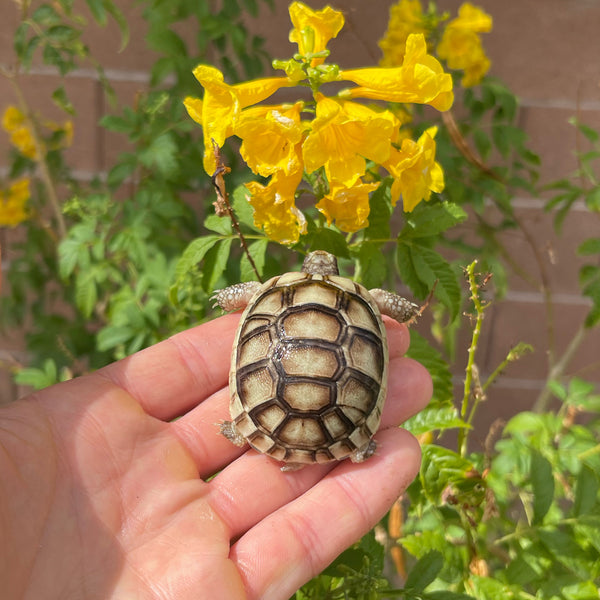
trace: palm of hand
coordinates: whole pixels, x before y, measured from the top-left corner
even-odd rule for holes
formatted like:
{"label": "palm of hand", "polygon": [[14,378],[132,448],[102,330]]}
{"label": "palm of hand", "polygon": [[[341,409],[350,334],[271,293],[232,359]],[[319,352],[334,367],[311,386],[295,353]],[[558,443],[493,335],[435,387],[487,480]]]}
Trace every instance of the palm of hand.
{"label": "palm of hand", "polygon": [[363,464],[315,465],[294,473],[283,473],[272,459],[236,448],[218,434],[217,422],[227,417],[228,392],[226,388],[229,353],[238,316],[227,316],[180,335],[91,375],[43,391],[0,414],[0,433],[8,466],[13,478],[6,478],[8,509],[16,518],[1,521],[3,537],[19,558],[12,564],[8,560],[2,578],[10,597],[79,598],[136,598],[285,599],[377,521],[417,472],[419,451],[412,437],[393,426],[423,407],[430,394],[430,380],[422,367],[401,356],[407,345],[406,328],[390,324],[391,367],[389,398],[402,397],[402,402],[387,402],[383,419],[383,431],[378,432],[379,454]]}

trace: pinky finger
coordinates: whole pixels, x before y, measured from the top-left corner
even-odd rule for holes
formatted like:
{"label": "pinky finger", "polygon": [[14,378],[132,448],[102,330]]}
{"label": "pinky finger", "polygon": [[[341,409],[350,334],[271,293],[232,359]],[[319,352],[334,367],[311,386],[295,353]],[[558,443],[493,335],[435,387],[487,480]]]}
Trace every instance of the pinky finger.
{"label": "pinky finger", "polygon": [[416,475],[420,465],[420,448],[412,435],[402,429],[390,429],[377,434],[378,452],[365,463],[353,464],[349,461],[343,462],[303,495],[265,518],[238,540],[231,549],[230,557],[237,565],[245,584],[249,600],[286,600],[307,581],[320,572],[344,550],[372,528],[383,516]]}

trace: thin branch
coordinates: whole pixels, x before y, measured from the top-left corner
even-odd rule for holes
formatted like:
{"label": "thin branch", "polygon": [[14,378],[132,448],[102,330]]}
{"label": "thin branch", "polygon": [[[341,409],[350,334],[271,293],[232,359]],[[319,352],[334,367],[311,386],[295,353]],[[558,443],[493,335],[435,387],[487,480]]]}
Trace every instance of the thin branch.
{"label": "thin branch", "polygon": [[216,142],[212,140],[215,158],[216,158],[216,170],[212,177],[212,182],[217,194],[217,201],[213,203],[217,216],[223,216],[228,215],[231,221],[234,230],[240,241],[241,246],[249,261],[258,281],[262,283],[262,278],[250,253],[244,236],[240,228],[230,203],[223,175],[229,173],[230,169],[224,164],[219,147]]}

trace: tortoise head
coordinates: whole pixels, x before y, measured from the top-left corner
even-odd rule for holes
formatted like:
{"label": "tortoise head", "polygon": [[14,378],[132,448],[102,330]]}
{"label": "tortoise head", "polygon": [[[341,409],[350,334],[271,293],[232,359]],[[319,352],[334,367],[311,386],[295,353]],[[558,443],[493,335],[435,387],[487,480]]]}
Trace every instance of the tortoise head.
{"label": "tortoise head", "polygon": [[302,272],[310,274],[331,275],[339,275],[337,260],[335,256],[325,251],[319,250],[307,254],[304,260],[302,268]]}

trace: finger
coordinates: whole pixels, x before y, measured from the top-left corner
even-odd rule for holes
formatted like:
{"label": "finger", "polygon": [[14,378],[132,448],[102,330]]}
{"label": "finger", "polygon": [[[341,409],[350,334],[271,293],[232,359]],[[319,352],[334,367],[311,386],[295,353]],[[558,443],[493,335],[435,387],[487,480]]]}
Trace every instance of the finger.
{"label": "finger", "polygon": [[425,408],[430,400],[433,390],[431,377],[428,371],[418,362],[407,357],[398,357],[390,361],[388,375],[388,387],[387,398],[382,413],[381,428],[399,425]]}
{"label": "finger", "polygon": [[310,490],[261,521],[244,535],[232,546],[230,557],[237,565],[245,585],[249,600],[271,600],[289,597],[304,583],[321,571],[346,548],[368,531],[381,519],[394,501],[406,488],[419,471],[420,451],[417,441],[409,434],[401,429],[391,429],[381,433],[381,452],[364,463],[356,465],[346,461],[335,468]]}
{"label": "finger", "polygon": [[230,314],[213,320],[199,326],[175,335],[168,339],[97,371],[97,375],[104,376],[126,391],[137,400],[147,413],[160,419],[169,420],[184,413],[227,384],[232,344],[240,314]]}
{"label": "finger", "polygon": [[[224,389],[219,391],[193,410],[172,424],[173,430],[191,454],[198,468],[201,477],[206,477],[216,472],[242,455],[248,449],[235,446],[223,436],[219,434],[219,423],[229,418],[229,391]],[[431,379],[428,372],[416,361],[403,357],[398,357],[391,360],[389,364],[388,391],[382,414],[382,428],[398,425],[425,407],[431,395]]]}
{"label": "finger", "polygon": [[406,324],[401,324],[394,320],[386,316],[383,316],[383,320],[386,328],[387,339],[388,343],[389,355],[390,360],[397,357],[404,355],[408,349],[410,341],[410,337],[409,330]]}

